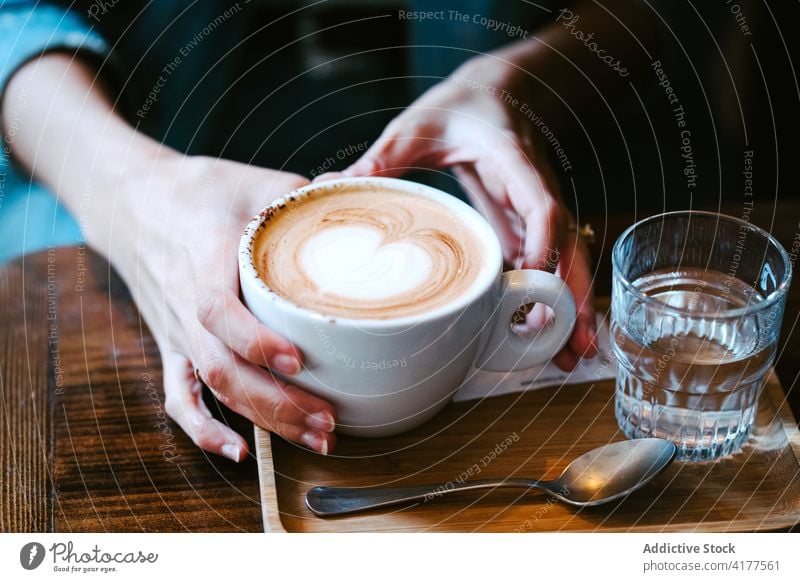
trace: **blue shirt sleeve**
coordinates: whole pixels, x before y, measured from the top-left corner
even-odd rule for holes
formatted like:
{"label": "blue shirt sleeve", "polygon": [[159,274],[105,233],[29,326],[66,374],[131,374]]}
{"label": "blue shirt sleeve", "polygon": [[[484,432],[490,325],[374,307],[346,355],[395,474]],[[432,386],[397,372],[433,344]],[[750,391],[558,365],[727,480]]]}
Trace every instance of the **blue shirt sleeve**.
{"label": "blue shirt sleeve", "polygon": [[[0,101],[11,78],[21,66],[49,51],[60,51],[87,56],[101,62],[108,58],[111,53],[109,45],[93,26],[78,13],[67,8],[36,1],[14,0],[0,0]],[[11,146],[14,128],[7,126],[0,137],[0,263],[18,255],[61,244],[75,244],[81,240],[76,222],[58,203],[54,196],[13,163],[11,159]]]}
{"label": "blue shirt sleeve", "polygon": [[18,69],[28,61],[49,51],[60,50],[76,53],[81,52],[103,59],[109,55],[110,47],[103,37],[85,20],[73,11],[65,8],[33,1],[16,0],[12,1],[0,1],[0,72],[0,95],[3,92],[9,80]]}

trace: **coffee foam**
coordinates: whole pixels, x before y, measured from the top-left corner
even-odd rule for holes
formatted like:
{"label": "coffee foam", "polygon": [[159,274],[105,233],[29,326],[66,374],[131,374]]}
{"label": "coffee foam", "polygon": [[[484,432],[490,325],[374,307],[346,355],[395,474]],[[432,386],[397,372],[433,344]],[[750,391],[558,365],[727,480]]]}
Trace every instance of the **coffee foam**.
{"label": "coffee foam", "polygon": [[351,299],[384,301],[396,295],[411,292],[422,285],[432,272],[433,260],[423,248],[411,242],[396,242],[385,244],[381,233],[374,229],[361,226],[343,226],[324,229],[307,240],[301,254],[302,265],[309,279],[315,283],[322,294],[338,296]]}
{"label": "coffee foam", "polygon": [[428,312],[451,302],[470,289],[476,280],[484,261],[483,251],[478,237],[467,223],[441,204],[424,196],[376,186],[355,185],[333,189],[321,188],[268,214],[254,244],[254,261],[259,275],[273,291],[300,306],[323,314],[358,319],[387,319]]}

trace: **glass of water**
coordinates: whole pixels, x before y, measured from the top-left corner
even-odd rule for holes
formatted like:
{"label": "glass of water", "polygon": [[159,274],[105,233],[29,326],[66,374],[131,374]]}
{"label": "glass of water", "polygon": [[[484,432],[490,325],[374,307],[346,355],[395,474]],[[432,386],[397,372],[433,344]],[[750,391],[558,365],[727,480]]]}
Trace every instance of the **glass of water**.
{"label": "glass of water", "polygon": [[737,451],[747,440],[754,422],[760,392],[774,358],[792,269],[787,251],[768,233],[744,220],[709,212],[683,211],[653,216],[632,226],[619,237],[613,249],[612,346],[618,363],[615,412],[619,426],[629,438],[658,437],[672,440],[677,446],[680,460],[711,460]]}

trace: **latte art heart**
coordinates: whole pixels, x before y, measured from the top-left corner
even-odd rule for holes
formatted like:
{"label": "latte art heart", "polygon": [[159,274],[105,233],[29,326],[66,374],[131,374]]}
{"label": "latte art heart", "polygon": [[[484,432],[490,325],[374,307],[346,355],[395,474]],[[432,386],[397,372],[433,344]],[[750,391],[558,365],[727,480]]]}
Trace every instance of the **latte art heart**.
{"label": "latte art heart", "polygon": [[483,255],[477,237],[465,222],[442,205],[424,196],[386,189],[369,189],[359,186],[312,194],[293,201],[269,216],[256,239],[254,254],[257,270],[270,289],[296,304],[323,314],[361,319],[385,319],[427,312],[452,301],[467,291],[474,282],[483,263]]}
{"label": "latte art heart", "polygon": [[346,226],[326,229],[313,236],[306,241],[301,252],[302,265],[308,278],[314,283],[322,294],[354,299],[381,300],[408,293],[422,285],[430,276],[432,269],[432,260],[426,250],[412,242],[395,242],[384,244],[382,232],[363,226]]}

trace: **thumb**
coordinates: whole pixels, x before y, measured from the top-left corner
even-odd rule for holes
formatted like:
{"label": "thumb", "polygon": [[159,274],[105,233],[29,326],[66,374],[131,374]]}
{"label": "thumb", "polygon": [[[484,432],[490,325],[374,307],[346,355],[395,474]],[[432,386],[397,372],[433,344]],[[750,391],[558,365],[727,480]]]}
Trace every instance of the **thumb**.
{"label": "thumb", "polygon": [[378,175],[385,177],[397,177],[419,165],[426,165],[433,152],[441,142],[431,125],[417,120],[410,116],[401,115],[390,123],[378,138],[359,160],[343,171],[343,175],[348,177]]}

